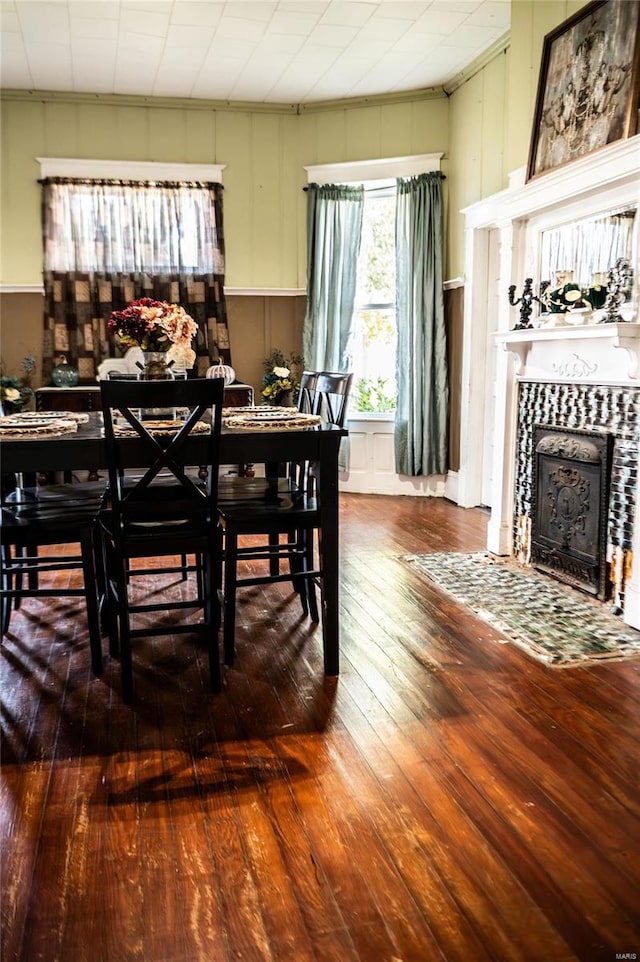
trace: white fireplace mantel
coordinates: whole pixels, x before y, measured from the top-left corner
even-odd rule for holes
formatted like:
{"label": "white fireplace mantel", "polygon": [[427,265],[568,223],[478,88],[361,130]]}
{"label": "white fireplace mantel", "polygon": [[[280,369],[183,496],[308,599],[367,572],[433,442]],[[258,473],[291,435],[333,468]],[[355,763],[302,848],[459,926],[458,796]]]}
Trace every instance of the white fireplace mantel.
{"label": "white fireplace mantel", "polygon": [[[488,503],[492,512],[487,531],[487,549],[495,554],[513,554],[514,502],[519,380],[640,386],[640,332],[638,248],[640,216],[636,216],[633,262],[634,280],[631,301],[625,306],[623,323],[571,323],[571,318],[536,318],[534,329],[513,331],[519,314],[507,295],[512,284],[520,292],[527,277],[533,279],[534,291],[540,282],[541,232],[623,207],[640,208],[640,134],[618,142],[525,183],[523,170],[513,173],[508,188],[465,209],[465,282],[460,445],[461,459],[457,480],[457,501],[465,507]],[[634,565],[625,596],[624,620],[640,629],[640,565]],[[633,527],[633,558],[640,558],[640,522]]]}
{"label": "white fireplace mantel", "polygon": [[640,376],[640,323],[613,323],[518,330],[495,335],[496,343],[513,355],[515,362],[515,376],[544,380],[609,384],[637,383]]}

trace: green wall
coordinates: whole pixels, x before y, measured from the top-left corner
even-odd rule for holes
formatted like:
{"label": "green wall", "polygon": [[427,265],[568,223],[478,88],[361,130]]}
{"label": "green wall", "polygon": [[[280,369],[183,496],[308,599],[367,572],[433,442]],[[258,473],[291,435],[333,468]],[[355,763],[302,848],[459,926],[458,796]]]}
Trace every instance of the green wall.
{"label": "green wall", "polygon": [[305,287],[306,259],[304,186],[306,182],[305,165],[448,150],[448,100],[443,94],[435,99],[418,98],[398,103],[348,107],[338,106],[295,113],[290,109],[272,110],[227,108],[177,102],[171,106],[119,101],[115,98],[67,98],[26,93],[8,93],[2,103],[2,238],[0,283],[6,285],[33,285],[41,282],[40,169],[36,157],[73,157],[77,158],[226,164],[223,176],[227,263],[226,280],[228,287],[281,289]]}
{"label": "green wall", "polygon": [[224,164],[227,287],[247,289],[305,288],[306,259],[304,185],[306,165],[443,151],[448,218],[447,277],[461,276],[464,262],[464,224],[460,209],[507,186],[509,172],[526,165],[544,35],[582,6],[581,0],[513,0],[510,46],[457,85],[451,96],[420,94],[311,106],[304,108],[214,104],[184,101],[149,101],[142,98],[78,97],[28,92],[7,92],[2,102],[1,129],[2,147],[0,285],[39,285],[41,265],[39,174],[38,156]]}
{"label": "green wall", "polygon": [[585,5],[579,0],[512,0],[509,48],[471,76],[451,93],[449,118],[450,132],[449,145],[450,167],[448,239],[448,277],[462,276],[464,264],[464,219],[461,209],[508,186],[508,174],[527,165],[544,36]]}
{"label": "green wall", "polygon": [[[40,169],[36,157],[52,157],[224,164],[227,290],[302,290],[306,284],[305,166],[435,152],[444,153],[447,254],[445,277],[450,278],[464,275],[464,207],[507,186],[509,172],[526,165],[544,35],[584,5],[578,0],[513,0],[510,45],[469,68],[454,85],[450,96],[421,93],[295,108],[135,98],[4,91],[0,105],[0,288],[41,288]],[[304,298],[231,296],[228,301],[231,342],[239,376],[259,386],[262,359],[275,347],[298,351]],[[15,371],[27,349],[40,353],[42,298],[35,293],[5,294],[0,298],[0,359],[8,371]]]}

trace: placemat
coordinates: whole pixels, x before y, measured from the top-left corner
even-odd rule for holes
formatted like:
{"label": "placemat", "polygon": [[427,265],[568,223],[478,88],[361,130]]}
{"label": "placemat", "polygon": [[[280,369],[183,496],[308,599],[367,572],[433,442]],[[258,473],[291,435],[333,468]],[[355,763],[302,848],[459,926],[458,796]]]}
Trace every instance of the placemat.
{"label": "placemat", "polygon": [[9,416],[15,419],[29,423],[34,420],[51,419],[58,419],[73,420],[80,424],[89,423],[89,414],[83,412],[61,411],[52,410],[54,411],[32,411],[20,412]]}
{"label": "placemat", "polygon": [[57,436],[76,432],[78,427],[77,421],[66,418],[38,418],[24,419],[17,415],[0,417],[0,438],[26,440]]}
{"label": "placemat", "polygon": [[295,407],[284,407],[261,405],[252,405],[248,406],[234,406],[222,408],[222,416],[225,417],[243,414],[255,414],[279,412],[286,415],[297,414],[299,410]]}
{"label": "placemat", "polygon": [[254,432],[298,430],[316,426],[323,420],[320,416],[302,413],[294,409],[283,408],[279,409],[271,408],[260,408],[242,413],[234,413],[233,415],[224,417],[224,426],[236,430],[245,430]]}
{"label": "placemat", "polygon": [[[177,433],[184,426],[184,421],[180,420],[150,420],[141,422],[145,429],[153,436],[157,436]],[[120,424],[116,423],[114,426],[114,434],[119,437],[140,437],[139,433],[133,428],[127,424]],[[204,421],[198,421],[190,430],[190,434],[202,434],[207,433],[211,430],[211,425]]]}

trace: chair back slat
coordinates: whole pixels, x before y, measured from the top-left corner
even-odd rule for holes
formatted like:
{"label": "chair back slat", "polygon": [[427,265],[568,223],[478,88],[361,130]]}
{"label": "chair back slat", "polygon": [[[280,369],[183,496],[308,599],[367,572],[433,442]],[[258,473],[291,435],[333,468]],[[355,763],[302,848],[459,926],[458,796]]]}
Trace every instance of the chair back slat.
{"label": "chair back slat", "polygon": [[343,427],[345,422],[348,403],[353,377],[352,373],[317,372],[316,377],[313,402],[313,413],[319,415],[327,422]]}
{"label": "chair back slat", "polygon": [[309,414],[313,413],[316,383],[318,376],[316,372],[306,370],[301,373],[298,398],[298,412]]}
{"label": "chair back slat", "polygon": [[[224,391],[224,379],[203,379],[154,381],[102,380],[100,384],[109,477],[111,506],[116,521],[115,530],[124,530],[128,525],[210,517],[216,512],[221,419]],[[145,410],[186,409],[186,416],[175,421],[174,430],[161,434],[144,416]],[[197,426],[200,443],[196,458],[188,449]],[[201,480],[202,468],[206,469],[206,485]],[[207,431],[201,431],[202,420],[207,421]]]}

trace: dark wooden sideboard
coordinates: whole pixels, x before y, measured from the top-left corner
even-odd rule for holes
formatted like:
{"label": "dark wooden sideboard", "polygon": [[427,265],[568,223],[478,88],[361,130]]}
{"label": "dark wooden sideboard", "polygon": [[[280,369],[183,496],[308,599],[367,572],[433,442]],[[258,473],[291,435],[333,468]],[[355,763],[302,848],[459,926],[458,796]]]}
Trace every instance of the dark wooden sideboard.
{"label": "dark wooden sideboard", "polygon": [[[37,411],[54,411],[63,410],[75,412],[90,412],[100,410],[100,392],[98,384],[65,388],[53,387],[43,387],[35,390],[35,402]],[[254,392],[252,386],[244,383],[235,383],[225,387],[225,404],[230,407],[249,406],[254,404]]]}
{"label": "dark wooden sideboard", "polygon": [[100,393],[99,386],[61,388],[55,387],[45,387],[36,389],[35,394],[36,411],[51,411],[92,412],[100,409]]}

